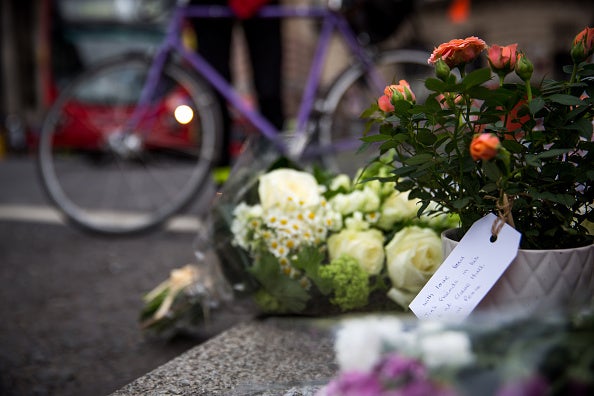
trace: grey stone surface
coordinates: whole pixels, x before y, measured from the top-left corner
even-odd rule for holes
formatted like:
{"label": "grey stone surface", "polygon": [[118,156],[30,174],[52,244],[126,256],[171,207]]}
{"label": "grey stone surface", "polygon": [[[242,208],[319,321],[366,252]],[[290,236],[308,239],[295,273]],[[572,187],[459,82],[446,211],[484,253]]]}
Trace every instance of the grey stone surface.
{"label": "grey stone surface", "polygon": [[313,395],[335,374],[337,369],[334,358],[331,326],[320,319],[284,318],[271,318],[244,322],[235,326],[202,344],[193,348],[167,363],[150,372],[115,392],[110,396],[132,396],[136,395],[151,396],[178,395],[257,395],[261,396],[274,395]]}

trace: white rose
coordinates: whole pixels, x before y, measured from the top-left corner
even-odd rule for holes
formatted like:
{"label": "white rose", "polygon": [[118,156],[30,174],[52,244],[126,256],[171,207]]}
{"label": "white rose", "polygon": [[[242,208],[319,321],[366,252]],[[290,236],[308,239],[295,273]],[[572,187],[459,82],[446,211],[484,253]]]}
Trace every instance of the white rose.
{"label": "white rose", "polygon": [[330,199],[330,204],[334,210],[343,215],[347,215],[356,211],[360,203],[358,200],[361,196],[360,194],[358,195],[350,193],[348,194],[339,193]]}
{"label": "white rose", "polygon": [[363,186],[365,187],[363,188],[368,188],[374,192],[378,197],[381,193],[383,188],[383,183],[378,180],[370,180],[365,182],[364,182]]}
{"label": "white rose", "polygon": [[380,204],[380,197],[370,188],[365,188],[362,190],[355,190],[348,194],[338,194],[331,199],[330,203],[334,209],[343,215],[348,215],[357,211],[366,212],[378,211]]}
{"label": "white rose", "polygon": [[433,214],[431,215],[423,214],[420,219],[431,227],[436,228],[441,228],[446,229],[459,227],[460,222],[458,215],[444,212]]}
{"label": "white rose", "polygon": [[354,230],[358,230],[360,231],[369,229],[370,227],[369,223],[363,219],[363,215],[362,213],[357,211],[358,212],[354,212],[352,216],[345,219],[344,222],[346,228]]}
{"label": "white rose", "polygon": [[368,372],[372,370],[385,352],[386,344],[393,345],[399,342],[404,334],[403,329],[404,325],[399,319],[394,317],[365,315],[364,317],[346,319],[342,322],[341,326],[337,331],[334,347],[336,360],[341,371],[348,371],[355,370]]}
{"label": "white rose", "polygon": [[327,243],[329,256],[331,260],[339,257],[343,255],[348,255],[357,260],[360,266],[370,275],[375,275],[379,273],[383,266],[385,256],[383,244],[384,240],[383,234],[378,230],[374,229],[366,230],[361,230],[345,229],[340,232],[329,237]]}
{"label": "white rose", "polygon": [[281,168],[265,174],[260,177],[258,191],[261,205],[265,210],[276,206],[282,208],[286,208],[293,204],[306,207],[318,205],[320,202],[319,185],[315,179],[311,174],[291,169],[287,169]]}
{"label": "white rose", "polygon": [[465,333],[457,331],[442,331],[422,337],[420,340],[420,348],[423,360],[430,368],[434,368],[442,366],[461,366],[472,363],[474,359],[470,340]]}
{"label": "white rose", "polygon": [[378,222],[378,227],[387,230],[391,229],[393,225],[397,222],[412,219],[416,217],[417,212],[420,207],[418,204],[418,200],[408,200],[409,192],[404,192],[394,191],[386,200],[383,204],[380,210],[380,218]]}
{"label": "white rose", "polygon": [[349,176],[345,174],[341,174],[337,176],[330,182],[330,184],[329,188],[333,191],[337,190],[341,188],[348,190],[351,188],[351,180]]}
{"label": "white rose", "polygon": [[409,226],[395,234],[392,240],[385,246],[388,273],[392,283],[392,288],[388,293],[389,297],[402,306],[406,308],[443,261],[442,244],[439,236],[432,229],[415,226]]}

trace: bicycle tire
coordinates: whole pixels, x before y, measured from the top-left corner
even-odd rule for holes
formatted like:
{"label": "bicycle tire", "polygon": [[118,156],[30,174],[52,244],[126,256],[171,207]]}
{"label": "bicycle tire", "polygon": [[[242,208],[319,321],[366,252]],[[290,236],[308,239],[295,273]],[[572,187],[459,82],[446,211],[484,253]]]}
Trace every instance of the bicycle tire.
{"label": "bicycle tire", "polygon": [[[83,73],[69,84],[50,108],[42,126],[38,149],[37,162],[42,184],[50,199],[70,223],[92,233],[111,235],[133,234],[154,229],[188,205],[208,180],[212,164],[219,152],[219,138],[222,126],[220,109],[212,89],[199,78],[173,62],[166,63],[147,111],[135,130],[129,136],[121,133],[136,104],[150,64],[150,58],[142,55],[130,54],[103,63]],[[190,110],[191,120],[176,120],[174,112],[180,109]]]}
{"label": "bicycle tire", "polygon": [[[362,144],[359,139],[363,136],[365,128],[365,121],[360,117],[362,112],[366,109],[382,95],[384,86],[403,79],[409,81],[412,91],[417,95],[417,101],[423,101],[427,92],[424,86],[425,78],[434,74],[434,68],[427,63],[430,53],[422,50],[410,49],[396,49],[379,52],[374,58],[374,63],[385,79],[385,85],[381,87],[373,87],[366,75],[364,67],[357,63],[352,65],[344,71],[333,81],[323,97],[321,103],[316,137],[321,160],[325,167],[335,172],[347,173],[352,176],[360,168],[377,156],[377,151],[369,150],[358,153],[358,149]],[[347,149],[341,150],[337,148],[337,142],[344,142],[351,145]]]}

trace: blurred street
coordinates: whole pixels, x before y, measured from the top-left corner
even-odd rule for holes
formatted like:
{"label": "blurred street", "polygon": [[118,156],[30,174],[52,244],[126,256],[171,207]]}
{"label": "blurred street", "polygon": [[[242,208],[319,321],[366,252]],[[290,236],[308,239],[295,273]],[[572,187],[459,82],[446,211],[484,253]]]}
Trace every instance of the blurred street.
{"label": "blurred street", "polygon": [[[202,336],[166,341],[144,338],[137,321],[142,304],[141,296],[166,278],[171,270],[194,261],[192,246],[195,234],[193,230],[164,230],[137,237],[103,238],[86,234],[56,221],[56,214],[44,196],[37,178],[33,157],[21,156],[0,159],[0,318],[0,396],[27,395],[107,395],[204,340]],[[195,207],[187,212],[196,215]]]}

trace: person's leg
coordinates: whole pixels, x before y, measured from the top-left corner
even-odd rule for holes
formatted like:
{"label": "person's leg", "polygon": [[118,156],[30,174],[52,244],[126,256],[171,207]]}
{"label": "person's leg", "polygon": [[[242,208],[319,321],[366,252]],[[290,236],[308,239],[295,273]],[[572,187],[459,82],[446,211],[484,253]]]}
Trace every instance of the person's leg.
{"label": "person's leg", "polygon": [[[231,42],[234,20],[225,18],[193,19],[193,25],[197,39],[197,50],[228,82],[231,78],[230,59]],[[217,96],[221,105],[223,126],[223,133],[221,151],[217,164],[219,166],[228,166],[231,161],[230,145],[231,123],[226,100],[220,95]],[[227,5],[227,0],[192,0],[190,4],[211,5]]]}
{"label": "person's leg", "polygon": [[282,51],[281,20],[276,18],[266,19],[256,18],[242,21],[251,59],[255,86],[260,110],[277,128],[281,129],[284,122],[284,113],[282,95]]}

